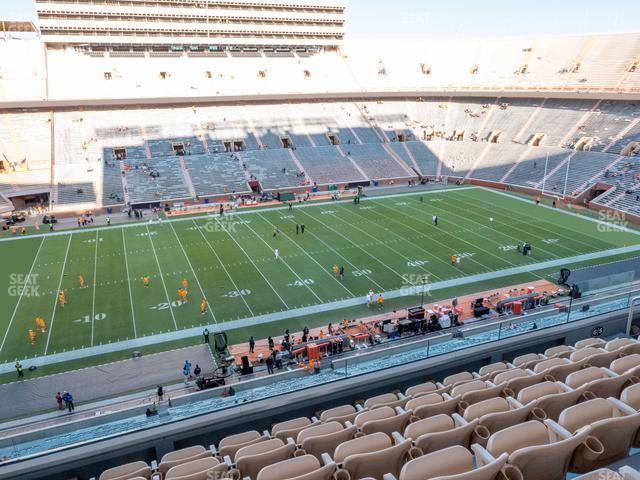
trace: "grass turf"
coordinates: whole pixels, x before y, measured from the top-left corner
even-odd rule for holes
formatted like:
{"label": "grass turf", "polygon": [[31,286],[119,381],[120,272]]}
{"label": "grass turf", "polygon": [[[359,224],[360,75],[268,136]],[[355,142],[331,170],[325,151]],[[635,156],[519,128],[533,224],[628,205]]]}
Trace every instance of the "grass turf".
{"label": "grass turf", "polygon": [[[369,198],[357,206],[348,201],[292,209],[264,210],[210,218],[199,217],[168,222],[43,235],[0,242],[3,267],[0,282],[0,304],[4,305],[0,320],[0,362],[83,348],[204,325],[223,327],[230,320],[318,305],[364,296],[371,288],[377,293],[415,285],[424,274],[433,282],[526,265],[532,270],[540,262],[640,243],[639,235],[601,226],[592,221],[482,189],[472,188],[411,195]],[[236,329],[230,336],[236,341],[254,335],[257,339],[307,320],[302,316],[294,319]],[[34,346],[28,341],[27,334],[38,314],[46,318],[47,332],[38,334]],[[184,277],[189,281],[189,301],[181,306],[176,293]],[[365,306],[357,306],[323,315],[327,318],[348,314],[368,314]],[[533,255],[525,258],[514,249],[521,240],[533,244]],[[335,278],[330,269],[334,263],[345,267],[345,281]],[[68,304],[62,309],[55,301],[59,287],[65,290]],[[394,299],[392,305],[414,304],[419,293],[410,298]],[[464,257],[457,268],[449,263],[452,253]],[[494,287],[495,281],[477,283],[477,290]],[[203,316],[198,305],[204,296],[209,303]],[[294,233],[296,222],[307,227],[304,235]],[[540,274],[524,269],[521,278],[534,278]],[[151,276],[151,287],[143,288],[142,276]],[[439,217],[437,228],[430,223],[433,214]],[[321,324],[325,322],[317,312],[311,316]],[[79,286],[78,275],[85,278],[85,288]],[[273,232],[276,225],[281,232],[274,239]],[[275,260],[276,247],[282,257]]]}

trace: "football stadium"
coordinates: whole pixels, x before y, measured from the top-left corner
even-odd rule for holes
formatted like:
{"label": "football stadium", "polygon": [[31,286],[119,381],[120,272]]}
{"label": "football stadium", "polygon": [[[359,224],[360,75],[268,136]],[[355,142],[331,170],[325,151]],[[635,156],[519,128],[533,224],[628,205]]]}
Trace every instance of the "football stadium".
{"label": "football stadium", "polygon": [[[510,36],[453,34],[443,37],[362,39],[348,34],[358,0],[26,0],[33,15],[13,16],[0,10],[0,479],[49,480],[627,480],[640,479],[640,136],[640,33],[623,31]],[[387,21],[421,32],[427,17],[398,13]]]}

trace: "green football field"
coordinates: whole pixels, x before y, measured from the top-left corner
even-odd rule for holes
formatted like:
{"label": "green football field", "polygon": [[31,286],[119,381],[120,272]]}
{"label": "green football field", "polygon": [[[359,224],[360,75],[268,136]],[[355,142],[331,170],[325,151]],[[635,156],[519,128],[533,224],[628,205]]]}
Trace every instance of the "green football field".
{"label": "green football field", "polygon": [[[368,291],[388,292],[389,298],[407,296],[407,304],[414,304],[421,294],[423,277],[434,287],[461,278],[475,281],[488,272],[530,272],[543,262],[568,259],[597,251],[604,259],[612,249],[640,244],[638,234],[605,224],[478,187],[420,193],[366,198],[358,206],[349,200],[288,207],[266,208],[220,216],[183,218],[167,221],[50,233],[0,241],[2,272],[0,280],[0,363],[101,346],[104,353],[113,345],[144,338],[152,342],[195,336],[206,325],[212,330],[241,327],[248,335],[262,338],[261,329],[270,321],[360,304]],[[28,329],[36,330],[35,317],[39,315],[46,319],[46,332],[37,334],[34,346],[28,340]],[[189,281],[187,304],[179,303],[177,292],[184,277]],[[526,257],[517,251],[517,243],[525,241],[533,246],[533,255]],[[335,264],[345,267],[344,279],[337,278],[330,269]],[[64,289],[68,303],[62,308],[57,301],[57,292]],[[296,234],[295,223],[306,225],[305,234]],[[459,266],[451,266],[452,254],[462,257]],[[202,298],[209,302],[204,315],[199,311]],[[143,287],[142,276],[152,279],[149,288]],[[79,275],[84,276],[85,288],[79,286]],[[432,215],[438,215],[438,226],[432,224]],[[274,238],[274,226],[281,232]],[[362,315],[369,313],[363,304]]]}

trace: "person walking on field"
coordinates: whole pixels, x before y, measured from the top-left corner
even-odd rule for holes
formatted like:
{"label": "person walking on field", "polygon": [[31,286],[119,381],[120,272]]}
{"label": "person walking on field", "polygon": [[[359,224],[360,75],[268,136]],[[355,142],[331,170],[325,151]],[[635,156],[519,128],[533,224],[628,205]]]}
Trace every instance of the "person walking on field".
{"label": "person walking on field", "polygon": [[279,250],[277,249],[275,249],[274,252],[275,259],[279,259]]}

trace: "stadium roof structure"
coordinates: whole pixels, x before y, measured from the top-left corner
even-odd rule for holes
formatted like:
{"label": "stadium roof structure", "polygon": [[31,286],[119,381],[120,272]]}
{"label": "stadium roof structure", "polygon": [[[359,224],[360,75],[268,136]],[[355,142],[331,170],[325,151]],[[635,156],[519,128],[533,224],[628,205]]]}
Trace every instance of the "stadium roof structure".
{"label": "stadium roof structure", "polygon": [[38,29],[32,21],[22,20],[4,19],[0,19],[0,31],[4,33],[38,33]]}

